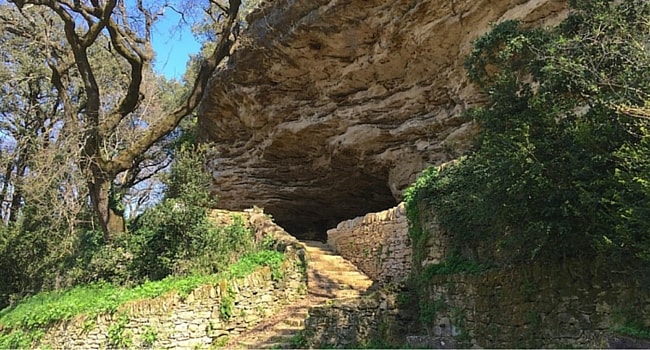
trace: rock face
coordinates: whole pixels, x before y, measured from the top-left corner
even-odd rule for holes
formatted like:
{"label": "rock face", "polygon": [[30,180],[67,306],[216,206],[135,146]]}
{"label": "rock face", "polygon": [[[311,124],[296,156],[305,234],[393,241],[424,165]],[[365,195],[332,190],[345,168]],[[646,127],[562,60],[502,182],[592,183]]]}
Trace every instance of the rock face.
{"label": "rock face", "polygon": [[470,52],[472,40],[489,30],[490,23],[510,19],[519,19],[532,25],[548,25],[566,16],[566,0],[401,0],[389,2],[378,0],[276,0],[265,3],[248,17],[249,25],[227,63],[215,74],[199,111],[200,138],[217,144],[209,162],[214,178],[214,190],[223,208],[238,209],[255,205],[262,207],[290,232],[298,236],[308,231],[323,232],[340,221],[393,206],[401,199],[403,190],[427,166],[451,160],[467,148],[477,129],[459,117],[466,108],[481,102],[482,98],[468,81],[463,66],[464,57]]}

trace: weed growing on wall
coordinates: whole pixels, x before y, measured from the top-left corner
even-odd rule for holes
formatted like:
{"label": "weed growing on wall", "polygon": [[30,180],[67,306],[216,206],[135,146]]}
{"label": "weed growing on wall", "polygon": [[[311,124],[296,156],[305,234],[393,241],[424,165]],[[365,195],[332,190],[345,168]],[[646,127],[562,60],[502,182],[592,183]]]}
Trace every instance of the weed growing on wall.
{"label": "weed growing on wall", "polygon": [[152,347],[158,338],[158,333],[153,327],[149,326],[145,329],[145,330],[141,337],[141,346],[148,348]]}
{"label": "weed growing on wall", "polygon": [[215,340],[212,345],[213,346],[217,348],[222,348],[226,346],[229,340],[229,337],[227,336],[221,336]]}
{"label": "weed growing on wall", "polygon": [[417,178],[416,182],[406,189],[404,196],[406,213],[409,224],[409,237],[412,245],[412,273],[418,275],[421,271],[422,262],[426,257],[426,244],[430,234],[424,230],[421,225],[420,212],[420,205],[427,203],[428,194],[431,190],[430,188],[434,178],[438,176],[438,168],[430,167],[423,171],[423,173]]}
{"label": "weed growing on wall", "polygon": [[419,314],[421,323],[427,326],[433,326],[439,312],[447,310],[448,306],[444,296],[440,296],[439,298],[434,300],[430,300],[427,298],[420,298],[419,308],[420,306]]}
{"label": "weed growing on wall", "polygon": [[108,344],[110,348],[119,349],[127,348],[132,346],[132,340],[133,334],[126,329],[129,319],[127,315],[119,315],[117,321],[111,324],[108,329]]}
{"label": "weed growing on wall", "polygon": [[290,342],[292,347],[297,349],[310,348],[311,346],[309,339],[310,339],[314,336],[310,332],[305,330],[301,330],[294,334],[294,336],[292,337]]}
{"label": "weed growing on wall", "polygon": [[481,264],[464,258],[458,255],[450,255],[444,262],[437,264],[429,264],[424,267],[420,278],[424,284],[425,283],[429,282],[433,276],[444,275],[448,275],[460,273],[467,274],[477,274],[489,269],[489,264]]}
{"label": "weed growing on wall", "polygon": [[40,330],[36,331],[28,331],[19,330],[4,334],[0,334],[0,348],[7,349],[19,349],[30,348],[33,343],[37,342],[41,339],[44,334],[44,332]]}
{"label": "weed growing on wall", "polygon": [[615,330],[616,333],[642,339],[650,339],[650,329],[646,328],[634,323],[631,323],[616,329]]}
{"label": "weed growing on wall", "polygon": [[222,294],[219,307],[219,315],[222,320],[227,321],[233,316],[234,307],[234,303],[236,295],[231,285],[227,285],[225,293]]}

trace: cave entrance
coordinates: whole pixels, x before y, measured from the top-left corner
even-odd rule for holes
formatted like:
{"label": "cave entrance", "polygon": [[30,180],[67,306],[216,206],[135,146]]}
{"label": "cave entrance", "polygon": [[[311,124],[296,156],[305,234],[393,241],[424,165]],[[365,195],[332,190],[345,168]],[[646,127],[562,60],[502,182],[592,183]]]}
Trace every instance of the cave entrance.
{"label": "cave entrance", "polygon": [[376,184],[356,185],[353,189],[349,188],[341,191],[327,190],[326,195],[295,197],[288,201],[279,202],[272,206],[264,208],[266,212],[272,215],[276,223],[298,239],[323,241],[327,240],[327,230],[336,227],[340,222],[370,213],[384,210],[399,204],[384,181],[382,185]]}

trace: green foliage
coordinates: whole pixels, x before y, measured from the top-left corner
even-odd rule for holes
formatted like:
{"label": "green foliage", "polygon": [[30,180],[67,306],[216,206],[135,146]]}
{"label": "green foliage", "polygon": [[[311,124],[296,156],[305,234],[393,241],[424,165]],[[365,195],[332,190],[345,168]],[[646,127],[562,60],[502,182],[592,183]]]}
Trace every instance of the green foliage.
{"label": "green foliage", "polygon": [[404,308],[411,304],[413,301],[413,293],[410,291],[400,291],[398,295],[397,296],[396,301],[398,308]]}
{"label": "green foliage", "polygon": [[58,292],[42,292],[26,299],[16,306],[0,311],[0,323],[5,329],[10,328],[39,329],[59,320],[70,319],[79,314],[84,313],[92,317],[100,313],[110,313],[116,310],[118,306],[130,299],[135,299],[142,294],[137,290],[128,290],[107,284],[97,284],[86,286],[80,286],[69,290]]}
{"label": "green foliage", "polygon": [[430,281],[433,276],[454,274],[458,273],[469,274],[477,274],[486,270],[489,266],[485,264],[480,264],[465,259],[456,255],[452,255],[443,262],[438,264],[430,264],[425,266],[421,275],[422,281]]}
{"label": "green foliage", "polygon": [[148,348],[153,346],[153,344],[157,341],[158,337],[158,333],[155,329],[150,326],[148,326],[145,330],[145,331],[142,335],[142,343],[141,345]]}
{"label": "green foliage", "polygon": [[199,146],[187,143],[181,143],[176,150],[175,159],[165,183],[167,187],[166,198],[171,199],[178,199],[182,201],[184,205],[191,205],[199,207],[208,207],[213,204],[208,188],[210,187],[211,181],[211,176],[205,169],[205,162],[206,156],[209,150],[208,146]]}
{"label": "green foliage", "polygon": [[404,349],[408,347],[391,344],[381,339],[373,338],[366,341],[361,342],[358,344],[353,344],[355,345],[349,348],[353,349]]}
{"label": "green foliage", "polygon": [[490,100],[484,107],[472,109],[465,116],[481,125],[481,135],[474,149],[461,159],[441,170],[429,170],[406,192],[407,212],[412,226],[410,230],[414,245],[414,262],[422,261],[420,245],[426,241],[426,235],[419,226],[417,213],[420,203],[434,207],[442,226],[450,233],[453,240],[452,247],[464,252],[471,251],[473,259],[503,263],[584,256],[605,258],[625,266],[641,266],[650,258],[650,221],[646,220],[650,212],[650,120],[627,115],[620,106],[643,106],[650,90],[650,55],[644,45],[649,39],[650,4],[644,1],[573,1],[571,15],[558,27],[545,29],[525,29],[515,22],[503,22],[476,42],[466,64],[470,76],[483,90]]}
{"label": "green foliage", "polygon": [[[29,347],[27,346],[9,346],[13,344],[23,344],[30,343],[42,335],[42,330],[57,321],[69,319],[81,314],[93,318],[100,314],[114,313],[120,306],[130,301],[154,298],[174,291],[181,295],[186,295],[201,285],[210,284],[216,285],[223,280],[229,280],[246,276],[261,266],[268,266],[272,269],[280,268],[284,260],[284,255],[276,251],[259,251],[247,255],[221,273],[209,275],[169,276],[159,281],[150,281],[131,288],[118,286],[106,283],[98,283],[82,286],[58,292],[42,292],[23,300],[13,307],[0,310],[0,348]],[[120,317],[113,331],[115,340],[126,341],[130,340],[128,333],[120,333],[128,321]],[[231,299],[230,312],[231,316],[234,299],[234,295],[231,289],[228,294]]]}
{"label": "green foliage", "polygon": [[263,250],[253,254],[245,255],[235,264],[229,266],[226,275],[232,278],[239,278],[248,275],[260,266],[268,266],[271,270],[273,280],[280,280],[283,276],[282,265],[284,261],[284,254],[277,251],[269,250]]}
{"label": "green foliage", "polygon": [[[105,242],[101,232],[80,226],[73,228],[61,226],[47,216],[38,216],[36,208],[29,206],[25,207],[20,221],[7,226],[0,224],[0,269],[6,273],[0,274],[0,307],[5,307],[23,297],[40,291],[102,281],[122,285],[134,285],[149,280],[159,280],[171,274],[215,273],[225,268],[243,254],[256,249],[253,237],[240,218],[234,220],[234,224],[227,227],[217,227],[208,220],[207,208],[213,204],[207,189],[210,177],[202,167],[207,147],[197,147],[181,143],[166,183],[168,189],[164,199],[160,204],[149,209],[131,224],[130,233],[115,236],[111,242]],[[80,215],[89,215],[84,211]]]}
{"label": "green foliage", "polygon": [[409,236],[412,246],[413,274],[419,274],[422,264],[426,256],[426,245],[428,238],[428,233],[421,227],[421,223],[419,215],[420,211],[419,203],[423,202],[429,193],[428,188],[433,179],[437,176],[438,172],[436,168],[430,167],[424,171],[416,180],[416,182],[407,188],[404,195],[406,212],[409,224]]}
{"label": "green foliage", "polygon": [[18,331],[11,332],[7,334],[0,334],[0,348],[5,349],[22,349],[31,348],[33,344],[41,339],[44,334],[42,331],[28,331],[16,330]]}
{"label": "green foliage", "polygon": [[632,324],[628,324],[616,329],[615,332],[624,335],[631,336],[637,338],[646,339],[650,339],[650,329],[645,328],[633,323]]}
{"label": "green foliage", "polygon": [[[196,209],[201,212],[196,216],[173,210],[166,202],[147,211],[137,230],[129,234],[116,237],[111,244],[104,244],[101,232],[89,230],[80,236],[80,247],[75,251],[80,252],[69,259],[67,275],[76,284],[86,284],[100,281],[123,285],[134,285],[149,280],[160,280],[171,275],[212,274],[223,270],[244,254],[255,251],[257,247],[254,242],[253,235],[245,225],[241,217],[234,217],[231,225],[219,228],[210,222],[204,209]],[[187,219],[184,227],[182,222],[183,218]]]}
{"label": "green foliage", "polygon": [[228,336],[222,336],[218,338],[213,342],[213,347],[219,348],[223,348],[224,347],[228,344],[229,338]]}
{"label": "green foliage", "polygon": [[132,343],[132,333],[125,329],[129,320],[126,315],[119,315],[117,322],[113,322],[108,329],[108,347],[118,349],[131,347]]}
{"label": "green foliage", "polygon": [[20,294],[32,292],[40,287],[43,282],[43,265],[47,265],[46,259],[48,242],[44,236],[30,232],[21,231],[19,228],[13,225],[5,226],[0,224],[0,269],[2,272],[0,275],[0,307],[5,307],[12,298],[20,297]]}
{"label": "green foliage", "polygon": [[310,342],[309,338],[312,336],[307,331],[303,330],[296,332],[291,339],[291,344],[292,348],[301,349],[310,347]]}
{"label": "green foliage", "polygon": [[171,274],[204,273],[214,273],[237,260],[239,256],[254,249],[254,238],[241,217],[233,217],[233,224],[223,228],[219,228],[210,223],[207,216],[207,208],[213,204],[207,189],[211,179],[203,167],[206,149],[181,144],[178,156],[171,169],[167,184],[166,198],[158,205],[148,210],[133,223],[131,238],[135,246],[133,265],[140,275],[155,280]]}
{"label": "green foliage", "polygon": [[446,310],[448,307],[447,303],[444,297],[442,295],[439,299],[435,300],[430,300],[427,298],[420,298],[419,307],[420,308],[419,313],[420,321],[423,325],[432,326],[434,323],[438,312]]}
{"label": "green foliage", "polygon": [[86,230],[79,235],[73,254],[68,257],[64,267],[66,271],[66,277],[70,282],[66,285],[81,285],[96,282],[107,282],[122,285],[130,285],[144,280],[133,267],[134,252],[138,251],[137,237],[130,235],[119,235],[109,244],[105,244],[102,232],[97,230]]}
{"label": "green foliage", "polygon": [[531,329],[535,330],[539,329],[542,320],[540,315],[537,311],[531,310],[527,310],[525,313],[524,317],[527,323]]}
{"label": "green foliage", "polygon": [[[282,270],[282,266],[284,261],[284,254],[276,251],[266,250],[261,251],[243,256],[237,263],[230,266],[223,274],[226,280],[230,280],[247,276],[261,266],[268,266],[271,270],[272,280],[277,281],[283,278],[284,274]],[[228,284],[227,291],[222,296],[220,307],[220,317],[224,320],[228,320],[233,316],[234,302],[236,295],[234,289]]]}
{"label": "green foliage", "polygon": [[[430,325],[437,312],[447,306],[440,300],[430,300],[429,281],[433,275],[455,273],[476,273],[493,264],[502,265],[534,261],[557,261],[572,257],[600,260],[637,278],[646,278],[650,259],[650,148],[650,119],[635,111],[647,110],[650,87],[650,51],[646,50],[650,37],[650,2],[637,0],[620,1],[571,1],[572,9],[568,18],[555,28],[527,29],[512,21],[500,23],[476,42],[466,64],[470,78],[482,89],[488,100],[484,106],[471,109],[463,117],[475,121],[481,128],[480,136],[472,149],[459,159],[441,168],[428,168],[405,193],[410,238],[413,243],[413,269],[411,280],[419,300],[421,324]],[[429,234],[422,227],[419,215],[423,208],[431,208],[450,240],[449,250],[458,252],[442,263],[422,268]],[[527,282],[522,285],[522,294],[530,300],[536,287]],[[533,330],[540,321],[537,313],[529,312],[525,317]]]}
{"label": "green foliage", "polygon": [[171,274],[215,273],[234,261],[243,253],[251,250],[254,245],[252,236],[240,218],[234,220],[234,224],[224,228],[215,226],[207,218],[207,208],[213,204],[207,189],[210,179],[203,167],[203,161],[206,149],[182,143],[166,180],[167,190],[164,200],[156,206],[147,210],[131,224],[131,233],[117,237],[111,245],[100,244],[100,249],[89,259],[85,259],[91,272],[82,282],[101,280],[124,284],[138,282],[144,279],[159,280]]}
{"label": "green foliage", "polygon": [[222,294],[220,302],[219,311],[220,318],[225,321],[229,321],[233,314],[234,308],[235,293],[233,288],[229,284],[227,287],[226,293]]}
{"label": "green foliage", "polygon": [[91,253],[81,253],[80,248],[86,248],[79,243],[85,238],[78,232],[84,232],[81,226],[79,231],[74,231],[67,227],[63,227],[55,220],[50,220],[33,214],[35,210],[32,206],[23,207],[23,215],[18,222],[7,225],[0,225],[0,268],[3,272],[0,276],[0,309],[18,301],[23,297],[33,294],[41,290],[49,290],[53,288],[70,286],[73,279],[78,272],[73,267],[75,259],[79,258],[81,266],[87,266],[87,260],[83,261],[82,255],[89,257]]}

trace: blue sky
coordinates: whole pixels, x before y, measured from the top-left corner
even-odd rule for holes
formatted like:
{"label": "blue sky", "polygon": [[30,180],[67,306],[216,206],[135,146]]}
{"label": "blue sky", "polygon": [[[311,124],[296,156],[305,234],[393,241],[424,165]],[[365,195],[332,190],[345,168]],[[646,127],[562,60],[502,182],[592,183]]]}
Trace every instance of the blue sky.
{"label": "blue sky", "polygon": [[192,34],[188,25],[179,27],[180,16],[175,11],[167,10],[164,15],[156,24],[152,34],[152,42],[153,48],[156,54],[156,59],[154,65],[154,69],[168,78],[173,78],[180,79],[183,75],[185,71],[187,62],[190,54],[194,54],[199,52],[201,47]]}

